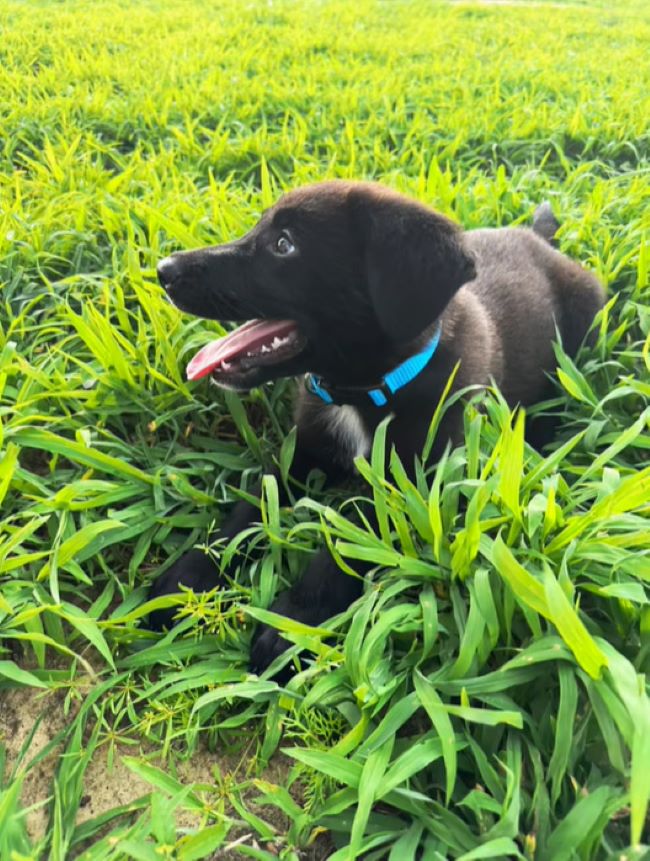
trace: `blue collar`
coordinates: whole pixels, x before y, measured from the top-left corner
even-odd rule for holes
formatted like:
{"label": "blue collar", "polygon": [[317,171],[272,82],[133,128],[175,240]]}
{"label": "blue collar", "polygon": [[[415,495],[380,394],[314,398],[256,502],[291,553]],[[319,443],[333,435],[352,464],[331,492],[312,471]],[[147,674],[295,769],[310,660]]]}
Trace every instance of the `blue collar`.
{"label": "blue collar", "polygon": [[367,398],[378,407],[386,405],[390,396],[414,380],[428,364],[438,347],[441,335],[441,326],[439,323],[433,335],[422,351],[410,357],[396,368],[384,376],[379,384],[367,387],[355,386],[339,386],[326,384],[322,379],[313,374],[306,374],[305,383],[308,390],[319,397],[325,404],[346,404],[361,405],[367,402]]}

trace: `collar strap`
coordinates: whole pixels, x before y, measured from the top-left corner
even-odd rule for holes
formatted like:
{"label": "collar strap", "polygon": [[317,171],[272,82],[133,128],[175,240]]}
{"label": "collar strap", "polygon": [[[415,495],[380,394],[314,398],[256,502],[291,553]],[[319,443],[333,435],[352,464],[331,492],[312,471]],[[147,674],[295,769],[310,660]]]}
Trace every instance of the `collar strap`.
{"label": "collar strap", "polygon": [[339,386],[325,383],[322,378],[312,374],[306,374],[305,381],[307,389],[327,404],[343,404],[360,405],[367,404],[368,399],[378,407],[386,405],[390,397],[415,379],[427,365],[433,356],[439,344],[442,326],[438,324],[433,336],[422,351],[410,357],[396,368],[384,376],[378,385],[366,386]]}

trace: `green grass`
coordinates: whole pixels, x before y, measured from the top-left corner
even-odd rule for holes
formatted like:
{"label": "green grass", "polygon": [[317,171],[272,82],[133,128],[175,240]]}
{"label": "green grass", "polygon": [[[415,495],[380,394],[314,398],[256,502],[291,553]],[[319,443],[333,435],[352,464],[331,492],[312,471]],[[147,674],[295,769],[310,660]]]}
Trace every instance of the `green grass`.
{"label": "green grass", "polygon": [[[52,743],[59,765],[42,798],[20,797],[23,784],[45,755],[26,745],[0,778],[0,859],[303,858],[323,829],[329,831],[335,859],[523,858],[549,860],[643,858],[649,850],[650,711],[645,674],[650,670],[650,53],[650,14],[639,0],[498,6],[425,2],[138,2],[8,2],[0,10],[0,371],[2,455],[0,462],[0,698],[12,687],[43,692],[43,710],[64,709],[70,720]],[[287,382],[239,398],[183,380],[184,361],[220,326],[184,317],[163,301],[155,282],[155,262],[171,250],[226,240],[246,230],[283,189],[327,177],[374,178],[431,203],[469,228],[527,222],[539,201],[549,198],[562,222],[561,247],[601,276],[610,295],[595,348],[572,363],[559,348],[557,397],[544,407],[562,416],[560,437],[543,456],[523,444],[523,418],[512,416],[496,394],[466,410],[466,444],[408,481],[396,458],[385,476],[380,432],[359,491],[376,504],[380,535],[359,524],[349,493],[323,495],[316,477],[294,508],[280,512],[270,484],[252,541],[267,548],[221,597],[183,596],[184,622],[162,639],[141,628],[148,582],[193,544],[204,541],[209,527],[275,458],[291,423]],[[316,631],[276,618],[297,651],[306,648],[315,660],[283,689],[246,671],[251,630],[279,589],[299,573],[311,546],[329,540],[348,567],[361,557],[377,564],[365,594],[351,610]],[[80,824],[85,773],[92,758],[121,759],[151,786],[150,794]],[[215,780],[199,783],[178,779],[175,763],[209,749]],[[43,801],[49,818],[43,834],[27,834],[26,808]],[[294,764],[276,783],[263,769],[280,747]],[[242,760],[235,774],[221,760],[226,753]]]}

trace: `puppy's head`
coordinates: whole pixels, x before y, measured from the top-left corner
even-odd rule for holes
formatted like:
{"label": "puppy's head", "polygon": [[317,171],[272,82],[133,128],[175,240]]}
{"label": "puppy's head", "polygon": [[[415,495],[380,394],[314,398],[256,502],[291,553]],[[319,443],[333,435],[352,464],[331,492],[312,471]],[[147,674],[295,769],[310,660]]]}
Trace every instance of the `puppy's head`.
{"label": "puppy's head", "polygon": [[436,319],[461,285],[475,277],[473,262],[463,247],[461,231],[451,221],[416,202],[371,183],[328,182],[299,189],[284,196],[246,236],[226,245],[175,254],[159,263],[158,275],[170,298],[180,309],[205,318],[247,323],[225,338],[207,345],[191,362],[187,374],[194,379],[211,373],[217,383],[244,390],[272,379],[312,371],[335,383],[351,385],[375,382],[400,359]]}

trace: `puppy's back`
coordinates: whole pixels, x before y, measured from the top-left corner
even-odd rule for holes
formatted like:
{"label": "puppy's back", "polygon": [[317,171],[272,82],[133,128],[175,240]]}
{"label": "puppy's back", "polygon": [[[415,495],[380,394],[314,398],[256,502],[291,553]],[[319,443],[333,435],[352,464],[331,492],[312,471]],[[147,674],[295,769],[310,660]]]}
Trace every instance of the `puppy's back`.
{"label": "puppy's back", "polygon": [[510,403],[531,403],[543,396],[546,385],[546,374],[554,369],[555,361],[552,342],[558,329],[565,351],[575,356],[605,298],[599,280],[557,250],[530,229],[501,228],[470,231],[464,237],[466,245],[476,260],[477,277],[461,289],[473,293],[493,322],[501,343],[503,378],[497,381]]}

